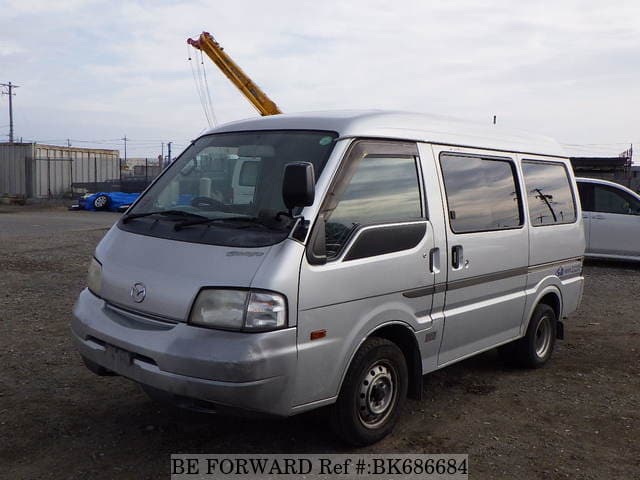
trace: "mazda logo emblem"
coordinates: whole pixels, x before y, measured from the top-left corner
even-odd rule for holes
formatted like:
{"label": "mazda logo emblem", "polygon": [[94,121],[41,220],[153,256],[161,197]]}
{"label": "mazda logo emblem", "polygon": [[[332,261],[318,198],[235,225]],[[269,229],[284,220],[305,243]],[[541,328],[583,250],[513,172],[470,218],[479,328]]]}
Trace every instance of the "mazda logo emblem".
{"label": "mazda logo emblem", "polygon": [[145,299],[146,295],[146,288],[144,284],[140,283],[135,283],[132,287],[130,291],[130,295],[132,298],[136,303],[140,303]]}

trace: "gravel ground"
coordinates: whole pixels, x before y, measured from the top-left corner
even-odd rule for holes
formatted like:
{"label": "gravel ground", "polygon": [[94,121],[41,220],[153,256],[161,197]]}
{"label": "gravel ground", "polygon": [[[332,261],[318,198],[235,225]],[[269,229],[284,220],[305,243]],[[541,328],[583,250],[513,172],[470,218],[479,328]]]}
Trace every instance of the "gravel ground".
{"label": "gravel ground", "polygon": [[[81,232],[54,229],[20,236],[0,236],[0,478],[14,479],[123,478],[168,478],[169,453],[391,453],[469,453],[471,478],[570,479],[636,479],[640,471],[640,299],[640,265],[593,263],[585,267],[586,285],[582,306],[565,324],[566,340],[558,342],[553,360],[544,368],[533,372],[504,368],[494,350],[425,377],[423,401],[409,401],[395,433],[377,445],[354,451],[339,443],[327,429],[322,410],[284,420],[244,420],[172,410],[150,402],[134,383],[119,377],[96,377],[84,368],[70,341],[68,326],[73,302],[84,285],[87,261],[105,229],[87,230],[86,222],[79,222]],[[0,232],[8,232],[8,222],[0,214]]]}
{"label": "gravel ground", "polygon": [[109,227],[122,215],[114,212],[96,212],[82,211],[70,212],[65,208],[56,208],[20,211],[14,207],[0,208],[0,238],[13,237],[19,239],[23,237],[45,237],[53,233],[62,233],[72,231],[77,232],[87,230],[92,230]]}

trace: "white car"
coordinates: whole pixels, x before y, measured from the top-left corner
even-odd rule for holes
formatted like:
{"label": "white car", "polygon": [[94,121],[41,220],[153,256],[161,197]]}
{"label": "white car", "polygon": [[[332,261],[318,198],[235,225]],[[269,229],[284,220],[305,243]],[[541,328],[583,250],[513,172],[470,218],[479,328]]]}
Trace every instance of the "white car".
{"label": "white car", "polygon": [[259,175],[261,163],[261,158],[241,158],[236,161],[232,180],[233,200],[234,205],[246,205],[254,202],[255,187]]}
{"label": "white car", "polygon": [[576,178],[583,211],[586,245],[585,257],[635,260],[640,261],[640,195],[629,189],[616,183],[599,179],[585,178]]}

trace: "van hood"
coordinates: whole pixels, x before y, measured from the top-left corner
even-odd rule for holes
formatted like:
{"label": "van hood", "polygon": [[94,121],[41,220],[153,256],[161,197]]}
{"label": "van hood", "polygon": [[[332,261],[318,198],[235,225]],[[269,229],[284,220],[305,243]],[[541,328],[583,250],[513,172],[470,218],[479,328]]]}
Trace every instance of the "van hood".
{"label": "van hood", "polygon": [[[177,321],[186,321],[195,298],[201,288],[218,286],[248,288],[271,247],[243,248],[209,245],[170,240],[122,231],[114,225],[96,248],[96,258],[102,265],[102,275],[100,296],[107,302],[120,307]],[[144,289],[144,294],[139,293]]]}

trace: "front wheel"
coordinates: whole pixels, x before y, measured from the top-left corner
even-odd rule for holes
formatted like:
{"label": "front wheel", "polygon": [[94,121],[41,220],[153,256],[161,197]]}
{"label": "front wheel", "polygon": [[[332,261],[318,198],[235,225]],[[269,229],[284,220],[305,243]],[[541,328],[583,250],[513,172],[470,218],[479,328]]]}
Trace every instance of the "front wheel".
{"label": "front wheel", "polygon": [[103,194],[99,194],[101,195],[96,196],[93,201],[93,206],[95,210],[105,210],[109,207],[110,200],[108,196]]}
{"label": "front wheel", "polygon": [[337,401],[333,406],[331,412],[331,421],[334,431],[344,440],[353,446],[365,446],[379,441],[391,432],[397,421],[406,398],[408,383],[408,373],[404,355],[397,345],[383,338],[371,337],[364,342],[353,359],[346,376]]}

